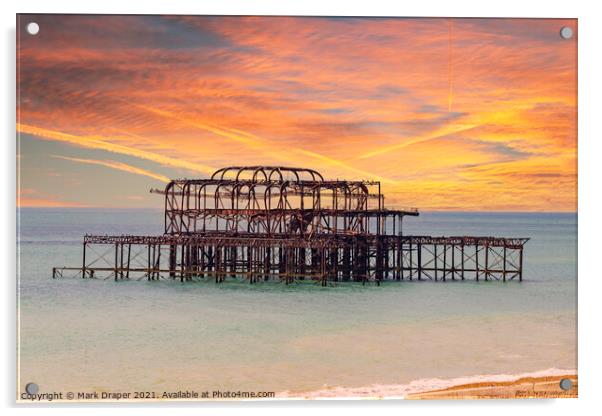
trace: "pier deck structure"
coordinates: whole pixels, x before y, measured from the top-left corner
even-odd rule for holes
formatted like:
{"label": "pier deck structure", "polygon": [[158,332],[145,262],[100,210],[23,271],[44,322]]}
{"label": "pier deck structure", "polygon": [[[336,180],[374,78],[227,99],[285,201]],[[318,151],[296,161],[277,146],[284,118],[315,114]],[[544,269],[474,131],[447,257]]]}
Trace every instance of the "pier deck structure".
{"label": "pier deck structure", "polygon": [[212,279],[219,283],[231,279],[244,279],[251,283],[272,280],[289,284],[305,280],[314,281],[325,286],[331,282],[374,282],[412,280],[454,281],[473,280],[523,280],[523,247],[529,238],[474,237],[470,236],[442,237],[403,235],[403,219],[407,216],[419,216],[418,210],[413,208],[387,209],[379,181],[358,181],[326,180],[317,171],[301,168],[248,166],[223,168],[217,171],[208,179],[182,179],[170,181],[163,190],[150,190],[164,196],[164,235],[84,235],[81,267],[53,267],[53,278],[72,276],[120,280],[125,279],[177,279],[181,281]]}

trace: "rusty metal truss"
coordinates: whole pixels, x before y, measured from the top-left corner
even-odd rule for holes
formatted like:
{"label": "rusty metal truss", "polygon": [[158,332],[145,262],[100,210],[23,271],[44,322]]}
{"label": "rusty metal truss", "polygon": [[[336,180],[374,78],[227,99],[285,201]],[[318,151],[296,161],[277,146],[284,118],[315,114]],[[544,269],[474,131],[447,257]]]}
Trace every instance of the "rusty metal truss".
{"label": "rusty metal truss", "polygon": [[420,215],[415,208],[387,209],[379,181],[356,181],[326,180],[315,170],[300,168],[252,166],[221,168],[208,179],[174,179],[162,190],[150,190],[165,197],[165,229],[163,235],[84,235],[82,267],[57,267],[52,270],[54,279],[70,274],[83,278],[124,279],[177,279],[184,281],[212,279],[219,283],[229,279],[246,280],[251,283],[269,280],[291,283],[307,280],[326,285],[331,282],[373,282],[411,280],[445,281],[450,280],[523,280],[523,247],[529,238],[407,236],[402,233],[403,217]]}

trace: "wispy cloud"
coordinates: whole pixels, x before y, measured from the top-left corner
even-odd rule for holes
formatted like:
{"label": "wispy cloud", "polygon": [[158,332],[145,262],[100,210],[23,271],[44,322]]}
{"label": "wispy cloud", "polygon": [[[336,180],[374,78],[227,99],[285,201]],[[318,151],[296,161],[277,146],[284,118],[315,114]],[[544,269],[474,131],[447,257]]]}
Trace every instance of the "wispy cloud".
{"label": "wispy cloud", "polygon": [[[578,27],[572,19],[406,19],[172,16],[112,16],[42,15],[35,17],[46,30],[40,36],[19,37],[19,73],[18,131],[42,140],[67,144],[79,160],[100,160],[96,150],[127,156],[128,165],[136,165],[135,159],[158,163],[164,175],[208,175],[222,166],[246,164],[294,165],[314,168],[330,178],[372,178],[381,180],[388,204],[461,209],[573,210],[576,202],[576,39],[564,40],[558,36],[559,26]],[[42,162],[37,168],[51,170]],[[124,202],[116,196],[115,206]]]}
{"label": "wispy cloud", "polygon": [[207,174],[214,172],[214,168],[208,166],[190,162],[180,159],[173,158],[158,154],[134,148],[112,143],[108,139],[91,136],[78,136],[70,134],[28,125],[17,122],[17,131],[21,133],[27,133],[43,139],[59,141],[82,147],[104,150],[109,152],[121,154],[151,161],[167,166],[186,169]]}
{"label": "wispy cloud", "polygon": [[295,147],[287,147],[286,149],[278,150],[275,145],[253,134],[236,129],[213,125],[194,120],[163,110],[141,105],[139,107],[159,115],[170,118],[194,127],[234,141],[246,146],[253,150],[261,152],[277,160],[283,160],[289,162],[298,163],[300,158],[306,157],[318,163],[322,166],[333,166],[361,175],[365,177],[390,183],[394,182],[375,173],[359,169],[342,161],[311,151]]}
{"label": "wispy cloud", "polygon": [[134,174],[139,175],[146,176],[160,181],[166,183],[170,182],[169,178],[163,175],[157,174],[150,171],[132,166],[121,162],[109,160],[99,160],[78,158],[55,155],[50,156],[59,159],[66,160],[74,162],[88,164],[97,165]]}

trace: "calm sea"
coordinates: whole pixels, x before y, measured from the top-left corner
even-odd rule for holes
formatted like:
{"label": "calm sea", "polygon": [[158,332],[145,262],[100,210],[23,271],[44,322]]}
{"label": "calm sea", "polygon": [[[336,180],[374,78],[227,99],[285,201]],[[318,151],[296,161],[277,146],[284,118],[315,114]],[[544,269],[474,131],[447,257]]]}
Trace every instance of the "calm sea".
{"label": "calm sea", "polygon": [[62,391],[162,391],[195,390],[306,392],[330,388],[349,389],[371,386],[420,384],[424,380],[464,377],[576,369],[576,256],[577,214],[459,213],[422,213],[420,217],[403,220],[405,234],[436,235],[488,235],[532,238],[526,245],[524,282],[388,282],[379,287],[349,283],[327,288],[309,285],[196,283],[65,279],[51,279],[52,266],[80,266],[83,233],[162,234],[163,216],[160,210],[20,209],[20,286],[20,391],[30,381],[38,383],[41,392]]}

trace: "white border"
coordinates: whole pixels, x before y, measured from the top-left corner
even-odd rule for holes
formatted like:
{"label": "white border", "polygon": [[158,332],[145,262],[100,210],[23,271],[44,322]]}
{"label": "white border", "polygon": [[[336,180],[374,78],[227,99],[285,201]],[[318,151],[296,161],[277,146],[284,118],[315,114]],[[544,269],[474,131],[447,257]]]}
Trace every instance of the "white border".
{"label": "white border", "polygon": [[[413,2],[333,0],[222,0],[218,1],[186,0],[146,0],[142,2],[119,0],[99,0],[93,3],[73,0],[24,0],[15,5],[2,2],[3,48],[1,114],[4,126],[2,144],[2,174],[4,194],[0,229],[4,231],[0,249],[0,263],[3,267],[2,281],[3,341],[1,346],[4,365],[0,382],[1,405],[9,408],[7,414],[16,412],[14,401],[15,393],[15,173],[15,13],[125,13],[148,14],[217,14],[411,16],[514,17],[566,17],[579,19],[579,298],[579,380],[580,399],[539,401],[535,400],[472,402],[364,402],[269,402],[247,403],[159,404],[110,406],[106,405],[44,406],[43,411],[53,414],[79,414],[83,409],[92,414],[105,415],[107,410],[121,414],[131,414],[132,407],[141,408],[145,414],[162,414],[170,407],[169,413],[241,411],[249,414],[327,412],[342,411],[352,414],[369,412],[396,413],[403,412],[422,413],[471,414],[506,415],[510,412],[544,412],[548,415],[588,412],[600,407],[600,358],[602,348],[600,330],[602,275],[596,268],[600,238],[601,188],[600,184],[602,160],[601,148],[602,132],[600,127],[602,90],[601,86],[602,66],[599,50],[602,37],[602,19],[594,1],[556,1],[528,2],[524,0],[507,0],[495,2],[460,0],[449,1],[422,0]],[[36,410],[19,404],[20,411],[28,413]]]}

